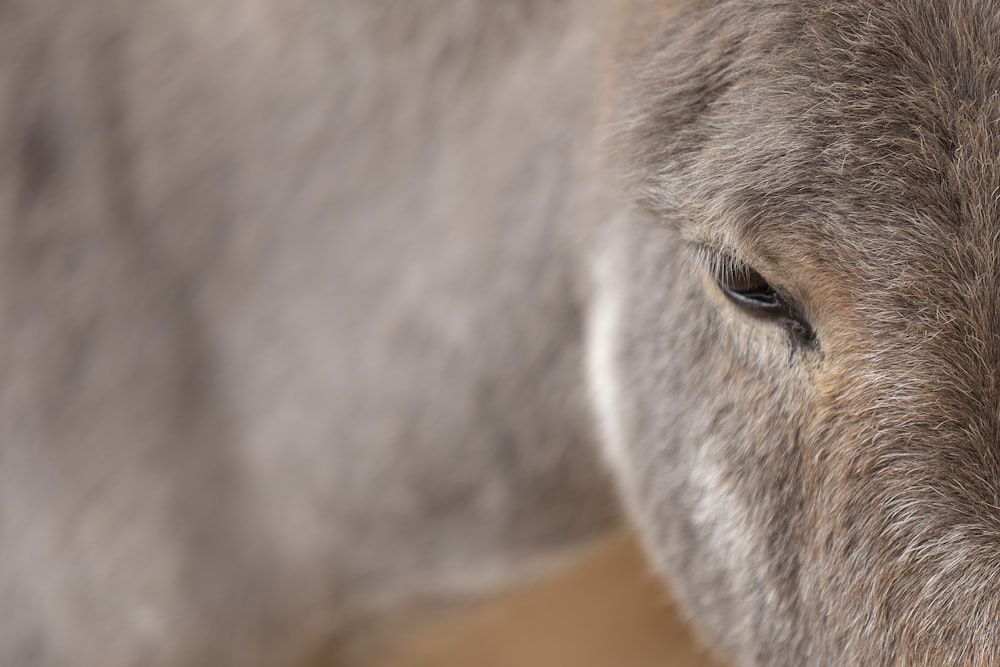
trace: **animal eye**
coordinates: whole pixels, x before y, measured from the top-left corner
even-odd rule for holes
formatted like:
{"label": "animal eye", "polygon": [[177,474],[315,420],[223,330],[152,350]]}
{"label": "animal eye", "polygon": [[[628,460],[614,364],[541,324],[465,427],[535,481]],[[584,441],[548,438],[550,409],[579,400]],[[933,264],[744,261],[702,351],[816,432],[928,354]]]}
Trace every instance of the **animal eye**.
{"label": "animal eye", "polygon": [[755,317],[773,320],[786,328],[796,341],[812,346],[816,344],[815,335],[812,328],[797,305],[769,284],[763,276],[750,266],[727,257],[716,257],[711,264],[719,288],[730,301],[744,312]]}
{"label": "animal eye", "polygon": [[717,275],[717,282],[724,295],[741,308],[755,315],[766,315],[770,313],[777,313],[783,309],[782,301],[778,294],[757,271],[747,266],[732,266]]}

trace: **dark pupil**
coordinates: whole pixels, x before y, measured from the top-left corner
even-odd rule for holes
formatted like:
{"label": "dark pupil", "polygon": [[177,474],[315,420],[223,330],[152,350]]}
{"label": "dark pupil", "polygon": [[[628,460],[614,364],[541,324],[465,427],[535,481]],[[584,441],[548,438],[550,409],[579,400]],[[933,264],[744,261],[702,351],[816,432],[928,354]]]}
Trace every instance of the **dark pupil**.
{"label": "dark pupil", "polygon": [[720,286],[725,294],[740,305],[747,307],[757,307],[766,309],[779,306],[779,302],[776,292],[763,278],[760,274],[748,267],[734,268],[719,280]]}

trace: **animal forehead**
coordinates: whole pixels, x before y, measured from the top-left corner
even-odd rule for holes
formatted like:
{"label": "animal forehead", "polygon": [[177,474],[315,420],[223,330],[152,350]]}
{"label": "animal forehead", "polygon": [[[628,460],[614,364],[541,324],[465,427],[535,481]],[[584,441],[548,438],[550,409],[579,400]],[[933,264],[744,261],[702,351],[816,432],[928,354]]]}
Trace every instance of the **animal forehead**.
{"label": "animal forehead", "polygon": [[757,51],[755,64],[742,73],[736,60],[733,75],[711,108],[712,132],[706,132],[685,185],[692,201],[711,204],[701,217],[734,230],[750,241],[852,253],[867,264],[887,259],[886,250],[891,247],[895,261],[937,257],[959,272],[995,272],[1000,213],[1000,5],[978,0],[903,0],[884,2],[835,1],[770,4],[783,9],[768,40],[753,40],[746,48]]}

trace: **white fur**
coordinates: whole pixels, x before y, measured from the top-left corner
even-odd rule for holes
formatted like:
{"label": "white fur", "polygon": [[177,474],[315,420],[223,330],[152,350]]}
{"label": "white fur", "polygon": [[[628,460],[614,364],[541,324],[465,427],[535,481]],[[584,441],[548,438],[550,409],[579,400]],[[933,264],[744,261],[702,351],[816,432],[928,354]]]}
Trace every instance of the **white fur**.
{"label": "white fur", "polygon": [[618,365],[622,295],[615,266],[616,250],[613,244],[608,244],[597,256],[591,267],[593,296],[587,324],[586,355],[586,372],[589,391],[599,430],[603,458],[621,481],[626,477],[630,467],[621,415],[620,397],[621,393]]}

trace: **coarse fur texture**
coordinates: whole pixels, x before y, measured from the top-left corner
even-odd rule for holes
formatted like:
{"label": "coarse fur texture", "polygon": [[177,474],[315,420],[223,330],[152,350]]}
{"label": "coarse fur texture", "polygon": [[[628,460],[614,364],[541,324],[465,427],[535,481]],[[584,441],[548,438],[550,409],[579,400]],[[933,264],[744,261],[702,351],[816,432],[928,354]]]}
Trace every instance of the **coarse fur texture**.
{"label": "coarse fur texture", "polygon": [[[250,667],[361,659],[366,638],[412,611],[477,596],[559,561],[628,520],[706,638],[744,665],[1000,665],[1000,8],[985,0],[517,0],[78,0],[0,0],[0,664],[28,667]],[[721,257],[793,304],[810,337],[727,296]]]}
{"label": "coarse fur texture", "polygon": [[[623,438],[631,449],[629,489],[647,545],[681,589],[691,610],[733,654],[755,664],[996,664],[1000,659],[1000,533],[1000,413],[1000,257],[998,207],[1000,181],[1000,13],[993,2],[706,2],[656,35],[657,42],[621,74],[622,129],[611,140],[647,228],[634,227],[628,265],[617,369],[630,417]],[[815,350],[798,346],[779,327],[743,316],[683,269],[683,252],[702,245],[741,258],[802,304],[819,340]]]}

